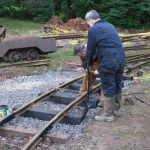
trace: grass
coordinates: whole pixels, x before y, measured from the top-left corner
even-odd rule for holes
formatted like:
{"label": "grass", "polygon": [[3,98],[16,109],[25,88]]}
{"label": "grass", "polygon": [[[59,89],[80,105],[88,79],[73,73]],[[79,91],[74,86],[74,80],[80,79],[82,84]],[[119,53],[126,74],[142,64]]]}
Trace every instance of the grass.
{"label": "grass", "polygon": [[8,36],[13,35],[13,36],[16,35],[42,35],[43,33],[42,29],[43,25],[43,24],[36,23],[29,21],[18,20],[14,19],[4,18],[0,18],[0,24],[6,27],[7,31],[7,34]]}
{"label": "grass", "polygon": [[58,51],[54,53],[50,53],[45,57],[48,58],[52,59],[52,62],[50,63],[50,67],[55,68],[59,66],[60,67],[64,67],[66,66],[71,67],[73,66],[69,66],[64,63],[67,61],[73,61],[80,62],[80,59],[79,58],[74,56],[73,53],[73,48],[61,48],[63,49],[58,49]]}

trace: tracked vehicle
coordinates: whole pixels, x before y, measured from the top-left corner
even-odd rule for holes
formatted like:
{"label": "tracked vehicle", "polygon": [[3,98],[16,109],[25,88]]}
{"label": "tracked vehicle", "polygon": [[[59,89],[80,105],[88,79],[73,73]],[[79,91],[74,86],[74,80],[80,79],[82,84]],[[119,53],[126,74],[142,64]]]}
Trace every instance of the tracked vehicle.
{"label": "tracked vehicle", "polygon": [[34,60],[38,60],[40,56],[51,52],[55,52],[56,50],[56,40],[53,38],[42,38],[34,36],[24,36],[17,37],[10,39],[6,39],[6,31],[5,27],[1,26],[0,27],[0,58],[6,61],[8,61],[13,63],[14,62],[25,60],[29,61]]}

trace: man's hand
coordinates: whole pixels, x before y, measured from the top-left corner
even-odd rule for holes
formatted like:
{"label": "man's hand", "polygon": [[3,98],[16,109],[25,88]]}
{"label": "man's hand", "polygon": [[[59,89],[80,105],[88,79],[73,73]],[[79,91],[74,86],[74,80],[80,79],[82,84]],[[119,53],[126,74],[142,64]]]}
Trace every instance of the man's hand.
{"label": "man's hand", "polygon": [[77,68],[76,71],[81,73],[84,72],[84,68]]}
{"label": "man's hand", "polygon": [[96,69],[94,72],[94,75],[99,75],[99,73]]}

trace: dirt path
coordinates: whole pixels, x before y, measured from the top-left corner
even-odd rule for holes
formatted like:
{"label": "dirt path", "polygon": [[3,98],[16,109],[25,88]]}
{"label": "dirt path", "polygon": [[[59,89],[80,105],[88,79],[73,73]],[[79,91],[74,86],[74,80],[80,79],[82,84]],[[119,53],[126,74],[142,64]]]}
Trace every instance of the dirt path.
{"label": "dirt path", "polygon": [[[77,136],[73,141],[70,141],[65,144],[59,145],[54,145],[50,148],[52,149],[63,150],[150,150],[150,126],[149,128],[150,122],[150,107],[149,107],[142,103],[136,100],[135,100],[132,95],[132,99],[134,103],[134,105],[129,104],[127,105],[122,105],[122,117],[118,118],[116,118],[115,122],[108,123],[106,122],[100,122],[94,121],[83,130],[82,134]],[[140,97],[140,98],[150,104],[150,73],[147,73],[147,75],[143,77],[142,76],[143,80],[131,86],[126,92],[130,93],[137,92],[145,91],[149,92],[147,94],[143,94],[137,95],[136,96]]]}

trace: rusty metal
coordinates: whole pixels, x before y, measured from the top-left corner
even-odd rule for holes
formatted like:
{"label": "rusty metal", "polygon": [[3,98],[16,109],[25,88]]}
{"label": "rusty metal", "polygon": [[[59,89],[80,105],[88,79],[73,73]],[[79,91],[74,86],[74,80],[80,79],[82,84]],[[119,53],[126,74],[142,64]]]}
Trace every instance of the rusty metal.
{"label": "rusty metal", "polygon": [[0,26],[0,42],[5,38],[6,34],[6,28],[1,25]]}
{"label": "rusty metal", "polygon": [[[79,104],[83,101],[83,97],[84,99],[87,95],[87,91],[86,93],[80,96],[76,99],[73,101],[68,105],[54,117],[36,134],[27,144],[22,150],[31,150],[37,146],[37,145],[43,138],[46,133],[47,130],[51,128],[62,119],[65,115],[70,110],[75,106]],[[99,84],[95,86],[90,90],[90,93],[98,89],[99,87],[100,89],[100,84]]]}
{"label": "rusty metal", "polygon": [[150,59],[150,57],[146,58],[141,58],[137,59],[127,60],[126,63],[132,63],[135,62],[133,63],[138,62],[148,60]]}
{"label": "rusty metal", "polygon": [[150,53],[144,53],[146,54],[141,54],[129,56],[126,57],[126,60],[130,61],[129,60],[137,59],[142,57],[146,57],[150,56]]}
{"label": "rusty metal", "polygon": [[82,75],[81,77],[74,79],[68,82],[63,84],[57,88],[51,90],[44,94],[40,96],[39,96],[31,101],[24,105],[20,108],[15,111],[11,114],[4,118],[0,121],[0,126],[1,126],[9,121],[22,114],[28,110],[37,103],[43,100],[45,100],[43,99],[53,94],[62,88],[66,87],[73,83],[74,82],[75,82],[82,79],[83,77]]}
{"label": "rusty metal", "polygon": [[34,60],[35,60],[39,58],[39,55],[41,55],[56,51],[57,47],[56,46],[56,40],[53,38],[49,38],[43,39],[39,37],[33,36],[27,36],[25,37],[17,37],[12,39],[4,40],[0,42],[0,58],[2,58],[6,60],[7,61],[14,62],[18,61],[22,61],[24,59],[29,60],[27,61]]}
{"label": "rusty metal", "polygon": [[142,63],[134,65],[130,68],[124,71],[124,73],[129,73],[134,70],[142,66],[146,65],[150,63],[150,60],[149,60],[147,61],[146,61]]}
{"label": "rusty metal", "polygon": [[143,47],[146,45],[140,45],[142,46],[137,46],[125,48],[126,51],[130,51],[128,50],[132,51],[133,49],[133,51],[138,50],[145,50],[150,49],[150,47]]}
{"label": "rusty metal", "polygon": [[136,96],[134,96],[136,100],[140,101],[140,102],[145,104],[150,107],[150,104],[144,101],[140,98]]}
{"label": "rusty metal", "polygon": [[64,34],[54,35],[41,37],[44,39],[51,38],[55,38],[55,40],[69,39],[80,38],[87,38],[87,33],[66,33],[68,34]]}
{"label": "rusty metal", "polygon": [[127,59],[131,59],[135,57],[139,57],[145,55],[150,54],[150,53],[140,53],[142,54],[132,55],[127,55],[126,57]]}
{"label": "rusty metal", "polygon": [[15,67],[13,66],[18,67],[30,67],[35,66],[48,65],[51,60],[52,59],[46,59],[44,60],[31,61],[25,62],[16,63],[8,64],[0,65],[0,68]]}
{"label": "rusty metal", "polygon": [[[87,32],[83,32],[81,33],[71,33],[63,34],[53,35],[42,37],[43,38],[55,38],[57,40],[65,39],[80,38],[87,38],[88,35]],[[139,33],[135,34],[121,35],[120,36],[122,39],[134,37],[149,36],[150,36],[150,32],[146,32],[148,33]]]}

